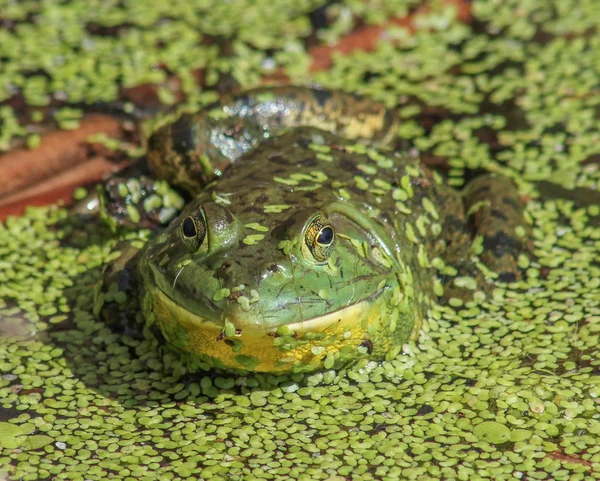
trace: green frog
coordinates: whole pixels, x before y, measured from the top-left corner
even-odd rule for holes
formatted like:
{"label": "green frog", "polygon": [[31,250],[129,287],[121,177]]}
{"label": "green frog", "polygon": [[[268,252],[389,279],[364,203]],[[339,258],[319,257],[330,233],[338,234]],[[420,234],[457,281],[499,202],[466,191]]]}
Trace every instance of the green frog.
{"label": "green frog", "polygon": [[171,188],[151,177],[112,179],[104,191],[104,216],[115,226],[150,225],[156,232],[143,248],[132,240],[120,245],[120,257],[107,266],[96,299],[97,310],[106,319],[138,317],[145,332],[186,357],[192,369],[218,368],[232,371],[295,372],[337,367],[362,356],[388,360],[398,355],[407,341],[415,337],[433,302],[489,291],[497,278],[505,282],[519,279],[518,257],[527,250],[528,234],[517,190],[509,179],[488,174],[474,178],[461,192],[447,185],[441,175],[420,164],[418,151],[391,149],[400,121],[396,112],[375,101],[343,92],[294,86],[259,88],[226,97],[194,114],[185,114],[157,130],[149,139],[147,159],[154,176],[168,181]]}

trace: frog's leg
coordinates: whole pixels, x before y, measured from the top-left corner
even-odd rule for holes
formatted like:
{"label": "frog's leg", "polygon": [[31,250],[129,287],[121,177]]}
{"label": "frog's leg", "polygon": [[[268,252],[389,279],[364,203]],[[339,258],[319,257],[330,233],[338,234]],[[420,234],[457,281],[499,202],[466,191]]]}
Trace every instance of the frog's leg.
{"label": "frog's leg", "polygon": [[94,314],[100,317],[105,323],[113,328],[124,331],[130,334],[138,332],[134,328],[137,318],[140,314],[137,273],[136,271],[138,258],[141,247],[138,241],[125,240],[118,243],[114,252],[118,254],[117,258],[107,263],[103,270],[102,277],[96,287],[94,295]]}
{"label": "frog's leg", "polygon": [[498,274],[498,280],[505,282],[512,282],[522,279],[522,270],[519,266],[519,256],[524,255],[529,256],[531,252],[530,238],[531,240],[530,228],[524,217],[524,206],[519,197],[519,193],[516,187],[510,179],[499,175],[487,174],[476,178],[465,187],[463,194],[468,220],[473,230],[476,240],[481,239],[479,258],[490,269]]}
{"label": "frog's leg", "polygon": [[[183,198],[164,181],[158,181],[146,176],[134,177],[122,176],[109,179],[98,187],[100,203],[100,215],[107,224],[122,233],[131,230],[146,228],[157,230],[178,214],[183,207]],[[116,258],[106,263],[100,280],[95,291],[94,313],[99,316],[107,325],[132,335],[140,335],[143,321],[139,299],[137,267],[143,243],[134,233],[129,233],[116,246],[112,253]],[[154,333],[157,339],[162,339],[159,333]],[[134,174],[130,171],[125,173]]]}
{"label": "frog's leg", "polygon": [[[459,298],[465,300],[472,298],[475,289],[485,290],[486,279],[475,263],[472,253],[472,238],[467,219],[462,195],[454,189],[444,184],[439,184],[437,188],[430,194],[435,204],[444,207],[438,210],[443,228],[441,234],[437,237],[433,236],[429,240],[430,244],[430,250],[437,258],[435,264],[439,280],[443,288],[442,300],[447,300],[451,298]],[[465,279],[469,279],[468,286],[464,286]]]}
{"label": "frog's leg", "polygon": [[157,180],[145,175],[134,177],[120,175],[112,177],[97,187],[97,192],[99,203],[99,213],[104,222],[114,231],[149,229],[155,229],[167,225],[173,218],[177,216],[184,206],[184,198],[164,180]]}
{"label": "frog's leg", "polygon": [[118,172],[96,185],[96,189],[91,191],[85,198],[78,201],[69,208],[71,213],[84,216],[93,215],[98,215],[113,232],[139,231],[141,229],[155,229],[166,226],[182,209],[185,203],[181,194],[169,185],[167,181],[154,179],[149,172],[145,159],[140,159],[130,166]]}
{"label": "frog's leg", "polygon": [[151,137],[148,144],[148,157],[150,165],[159,178],[166,179],[175,186],[194,193],[219,176],[228,167],[259,142],[276,134],[284,129],[302,126],[317,128],[335,133],[345,138],[361,140],[380,146],[389,145],[394,138],[399,121],[396,111],[388,109],[381,103],[347,93],[314,88],[289,86],[256,88],[236,95],[224,96],[220,101],[192,114],[183,114],[176,120],[159,128]]}
{"label": "frog's leg", "polygon": [[449,189],[444,190],[441,200],[448,208],[444,209],[442,244],[443,249],[438,251],[446,263],[439,272],[444,289],[443,298],[448,299],[454,297],[466,300],[472,297],[475,291],[489,292],[495,285],[494,281],[510,282],[522,279],[522,271],[519,267],[518,259],[521,254],[529,255],[530,250],[528,228],[523,216],[524,207],[520,200],[517,189],[509,178],[488,174],[476,178],[467,185],[461,195]]}

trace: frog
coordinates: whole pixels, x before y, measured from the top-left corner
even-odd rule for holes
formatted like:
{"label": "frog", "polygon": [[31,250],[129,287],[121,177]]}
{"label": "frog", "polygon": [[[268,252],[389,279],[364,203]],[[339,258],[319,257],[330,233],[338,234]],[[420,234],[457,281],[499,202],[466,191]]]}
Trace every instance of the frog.
{"label": "frog", "polygon": [[[147,160],[150,170],[138,179],[124,177],[103,187],[106,216],[115,227],[150,226],[152,234],[146,244],[126,239],[117,249],[118,255],[106,267],[96,292],[95,312],[114,325],[116,319],[135,319],[144,335],[157,340],[160,346],[183,357],[191,371],[214,369],[232,372],[292,373],[339,368],[359,359],[390,360],[398,356],[409,341],[416,339],[434,303],[489,293],[497,282],[520,281],[519,257],[530,250],[528,228],[518,190],[511,179],[491,173],[474,176],[461,191],[449,185],[440,173],[423,165],[415,148],[393,148],[402,119],[397,110],[365,97],[340,91],[300,86],[267,86],[231,94],[195,112],[186,113],[158,128],[148,139]],[[169,217],[155,195],[161,189],[177,200],[168,202]],[[132,221],[130,211],[144,212]]]}

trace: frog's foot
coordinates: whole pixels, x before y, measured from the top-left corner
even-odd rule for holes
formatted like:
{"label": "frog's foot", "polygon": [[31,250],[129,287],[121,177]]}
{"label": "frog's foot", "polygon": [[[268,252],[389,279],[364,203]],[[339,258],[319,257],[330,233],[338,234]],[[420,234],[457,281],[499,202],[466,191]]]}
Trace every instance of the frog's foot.
{"label": "frog's foot", "polygon": [[110,327],[131,333],[139,310],[136,269],[138,256],[141,246],[136,244],[140,241],[125,240],[118,243],[114,252],[119,253],[118,257],[107,264],[103,270],[102,277],[97,286],[94,294],[94,314],[98,316]]}
{"label": "frog's foot", "polygon": [[490,271],[497,273],[497,279],[503,282],[513,282],[521,279],[523,275],[519,260],[523,256],[529,257],[531,251],[530,240],[530,229],[523,216],[524,206],[520,199],[517,188],[509,178],[491,174],[487,174],[475,179],[468,184],[463,192],[463,197],[468,221],[474,236],[472,251]]}
{"label": "frog's foot", "polygon": [[178,215],[184,205],[184,201],[177,191],[171,188],[166,181],[159,181],[146,176],[134,177],[119,177],[109,178],[105,183],[98,186],[99,206],[100,215],[103,220],[113,231],[132,230],[138,230],[142,228],[154,229],[165,225]]}

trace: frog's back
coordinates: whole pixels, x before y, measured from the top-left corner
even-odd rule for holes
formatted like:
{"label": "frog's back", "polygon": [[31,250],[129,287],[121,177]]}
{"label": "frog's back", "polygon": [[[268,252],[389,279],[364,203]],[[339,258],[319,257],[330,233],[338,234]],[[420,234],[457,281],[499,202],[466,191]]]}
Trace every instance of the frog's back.
{"label": "frog's back", "polygon": [[159,128],[149,139],[148,152],[149,162],[157,176],[190,192],[197,192],[210,181],[217,178],[243,155],[265,140],[287,129],[304,126],[312,127],[337,134],[344,138],[365,141],[373,145],[388,146],[393,141],[399,121],[397,113],[379,102],[353,94],[332,90],[294,86],[257,88],[234,95],[224,96],[217,102],[196,113],[182,114],[178,119]]}
{"label": "frog's back", "polygon": [[[201,195],[241,203],[247,210],[264,211],[264,205],[276,205],[298,210],[308,208],[330,212],[341,211],[357,213],[355,220],[362,223],[385,248],[387,253],[409,269],[420,292],[431,292],[434,276],[430,261],[439,249],[438,237],[442,230],[441,223],[445,220],[435,206],[459,201],[457,193],[435,179],[432,172],[422,167],[416,154],[395,152],[344,138],[322,130],[310,127],[295,127],[261,143],[230,168],[217,183]],[[263,225],[269,225],[278,221],[265,214],[256,220]]]}

